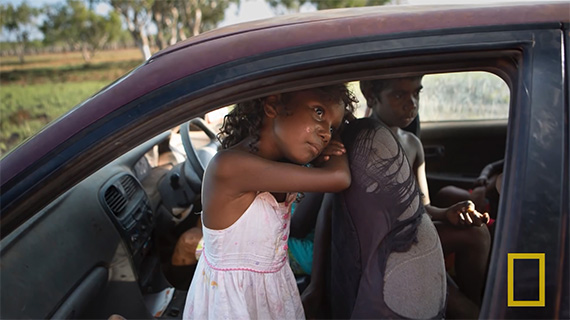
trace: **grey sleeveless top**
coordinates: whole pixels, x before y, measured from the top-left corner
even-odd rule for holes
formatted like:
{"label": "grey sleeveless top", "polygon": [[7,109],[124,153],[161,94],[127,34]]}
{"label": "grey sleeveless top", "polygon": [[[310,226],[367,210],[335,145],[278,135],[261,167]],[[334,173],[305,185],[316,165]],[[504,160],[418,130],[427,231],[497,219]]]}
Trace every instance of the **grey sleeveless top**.
{"label": "grey sleeveless top", "polygon": [[[396,252],[406,252],[417,243],[418,226],[423,222],[433,225],[429,219],[422,219],[425,211],[420,199],[420,194],[414,174],[401,147],[390,130],[375,120],[367,118],[355,120],[348,125],[343,134],[343,142],[347,150],[352,178],[352,185],[344,192],[332,196],[333,206],[331,256],[331,309],[333,318],[358,318],[375,319],[406,318],[387,305],[385,295],[386,265],[390,254]],[[435,283],[439,289],[445,290],[445,271],[443,267],[443,256],[435,228],[427,230],[435,235],[435,240],[430,260],[436,260],[431,272],[435,271],[437,279]],[[435,311],[427,317],[443,318],[445,306],[445,297],[433,302]],[[413,275],[417,267],[407,268],[405,274]],[[414,283],[403,283],[402,285],[410,286],[410,290],[414,290]]]}

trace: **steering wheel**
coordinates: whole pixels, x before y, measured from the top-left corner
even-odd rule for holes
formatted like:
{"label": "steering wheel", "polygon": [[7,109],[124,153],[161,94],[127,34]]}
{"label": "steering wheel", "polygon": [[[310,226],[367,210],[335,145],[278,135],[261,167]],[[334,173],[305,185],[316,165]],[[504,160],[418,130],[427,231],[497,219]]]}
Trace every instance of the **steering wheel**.
{"label": "steering wheel", "polygon": [[[206,167],[209,162],[221,147],[221,145],[218,140],[215,133],[211,130],[202,118],[195,118],[181,125],[180,132],[182,142],[187,158],[187,162],[200,179],[201,181]],[[197,150],[192,143],[190,137],[190,126],[191,124],[199,128],[206,134],[210,141],[203,147]]]}
{"label": "steering wheel", "polygon": [[[217,140],[216,135],[206,124],[202,118],[196,118],[185,123],[180,126],[180,134],[187,160],[182,163],[175,165],[160,182],[159,188],[164,204],[168,209],[173,210],[176,208],[188,208],[192,209],[194,203],[200,197],[204,172],[207,165],[222,146]],[[190,125],[193,125],[203,131],[207,135],[206,145],[197,149],[190,139]],[[171,211],[178,220],[179,216]]]}

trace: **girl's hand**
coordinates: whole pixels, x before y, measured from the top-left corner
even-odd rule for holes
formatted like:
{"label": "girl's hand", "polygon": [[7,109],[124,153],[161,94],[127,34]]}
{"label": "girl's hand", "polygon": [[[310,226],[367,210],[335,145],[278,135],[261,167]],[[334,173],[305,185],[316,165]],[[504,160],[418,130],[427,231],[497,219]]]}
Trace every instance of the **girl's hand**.
{"label": "girl's hand", "polygon": [[480,226],[489,222],[490,216],[486,212],[482,214],[477,211],[473,202],[469,200],[460,202],[448,208],[446,212],[446,217],[450,223],[456,226],[462,226],[466,227],[473,226]]}
{"label": "girl's hand", "polygon": [[344,146],[341,141],[335,140],[331,140],[331,141],[318,157],[311,162],[312,165],[318,167],[322,165],[327,161],[329,160],[331,156],[339,156],[347,152]]}

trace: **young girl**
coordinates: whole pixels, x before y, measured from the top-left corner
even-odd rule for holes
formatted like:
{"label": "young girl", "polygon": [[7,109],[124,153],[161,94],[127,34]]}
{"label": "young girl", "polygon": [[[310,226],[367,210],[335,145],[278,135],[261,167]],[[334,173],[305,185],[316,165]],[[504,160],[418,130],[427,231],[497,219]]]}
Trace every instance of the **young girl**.
{"label": "young girl", "polygon": [[[184,311],[184,319],[292,319],[305,318],[294,276],[287,262],[287,241],[289,233],[291,204],[297,192],[338,192],[350,186],[350,175],[343,145],[337,141],[331,142],[332,137],[342,124],[345,112],[353,110],[354,98],[343,84],[274,95],[239,104],[226,116],[221,131],[223,149],[210,162],[205,173],[202,197],[203,205],[202,221],[203,225],[204,248],[189,290]],[[315,167],[301,166],[315,160],[321,154],[322,165]]]}

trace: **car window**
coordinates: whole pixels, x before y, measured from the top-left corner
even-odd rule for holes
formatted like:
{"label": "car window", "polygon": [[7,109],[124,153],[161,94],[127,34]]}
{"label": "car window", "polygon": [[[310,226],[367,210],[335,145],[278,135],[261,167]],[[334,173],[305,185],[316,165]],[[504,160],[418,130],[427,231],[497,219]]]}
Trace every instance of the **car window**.
{"label": "car window", "polygon": [[423,87],[421,95],[421,106],[419,111],[421,122],[451,121],[495,120],[508,119],[510,89],[505,82],[494,74],[486,72],[460,72],[425,75],[422,81]]}
{"label": "car window", "polygon": [[[226,106],[216,109],[205,114],[203,118],[205,123],[210,130],[216,134],[219,133],[223,123],[225,115],[226,115],[233,109],[233,105],[229,106]],[[194,125],[190,126],[192,142],[198,150],[199,149],[207,145],[210,141],[210,139],[206,133],[198,127]]]}

